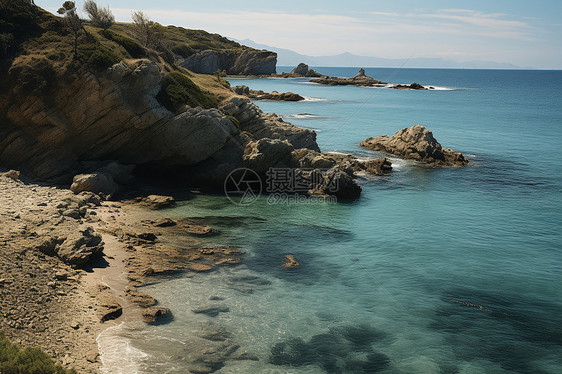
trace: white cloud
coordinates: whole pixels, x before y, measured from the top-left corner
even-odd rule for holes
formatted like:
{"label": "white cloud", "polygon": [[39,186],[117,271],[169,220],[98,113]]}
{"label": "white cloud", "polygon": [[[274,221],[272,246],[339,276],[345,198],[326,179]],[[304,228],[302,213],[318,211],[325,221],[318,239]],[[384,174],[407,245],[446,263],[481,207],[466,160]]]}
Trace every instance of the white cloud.
{"label": "white cloud", "polygon": [[[250,11],[228,12],[200,12],[180,10],[146,9],[146,13],[154,20],[164,24],[173,24],[190,28],[203,29],[210,32],[242,39],[248,38],[260,43],[294,50],[300,53],[311,55],[323,55],[336,54],[348,51],[356,54],[395,58],[409,57],[414,50],[416,57],[455,56],[470,56],[475,59],[482,59],[504,61],[506,56],[516,55],[515,49],[519,49],[522,56],[545,32],[531,24],[502,13],[489,13],[466,9],[443,9],[432,11],[420,10],[402,14],[390,12],[370,12],[360,13],[351,11],[345,15],[324,13],[304,14],[285,12],[266,12]],[[132,9],[113,9],[119,20],[130,21]]]}

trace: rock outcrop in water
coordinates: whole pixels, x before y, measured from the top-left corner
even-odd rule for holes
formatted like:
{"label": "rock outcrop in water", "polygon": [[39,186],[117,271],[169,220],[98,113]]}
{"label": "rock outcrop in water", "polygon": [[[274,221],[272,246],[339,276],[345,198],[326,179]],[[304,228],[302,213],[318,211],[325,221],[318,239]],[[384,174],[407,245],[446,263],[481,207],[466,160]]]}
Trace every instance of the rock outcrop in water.
{"label": "rock outcrop in water", "polygon": [[409,128],[404,128],[391,137],[387,135],[382,135],[376,138],[370,137],[360,143],[360,146],[376,151],[384,152],[405,158],[415,160],[435,166],[446,167],[458,167],[468,165],[469,161],[460,152],[456,152],[449,148],[443,148],[439,142],[434,138],[432,132],[420,125],[415,125]]}
{"label": "rock outcrop in water", "polygon": [[285,78],[290,78],[309,77],[313,78],[314,77],[322,77],[323,75],[310,68],[309,66],[303,63],[299,63],[297,67],[294,68],[291,72],[287,73],[282,73],[276,74],[279,76]]}
{"label": "rock outcrop in water", "polygon": [[400,84],[392,86],[391,88],[395,89],[406,90],[424,90],[433,89],[433,87],[428,88],[423,86],[415,82],[409,85],[402,85]]}
{"label": "rock outcrop in water", "polygon": [[382,81],[377,80],[371,77],[366,76],[364,69],[360,69],[358,73],[353,78],[330,77],[325,76],[321,78],[311,80],[312,82],[317,83],[322,85],[337,86],[367,86],[369,87],[376,86],[382,87],[388,84]]}
{"label": "rock outcrop in water", "polygon": [[265,92],[261,90],[251,90],[248,86],[242,85],[244,86],[237,86],[233,87],[233,91],[238,95],[242,95],[254,100],[260,100],[283,101],[292,101],[290,102],[306,100],[305,98],[298,94],[290,92],[280,93],[276,91],[269,93]]}

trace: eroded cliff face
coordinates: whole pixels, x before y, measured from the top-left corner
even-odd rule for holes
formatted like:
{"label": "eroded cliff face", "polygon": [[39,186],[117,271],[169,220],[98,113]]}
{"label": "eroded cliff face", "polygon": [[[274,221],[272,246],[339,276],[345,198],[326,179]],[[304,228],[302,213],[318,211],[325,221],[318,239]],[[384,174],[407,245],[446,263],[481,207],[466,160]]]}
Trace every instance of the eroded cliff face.
{"label": "eroded cliff face", "polygon": [[224,70],[231,75],[268,75],[276,73],[277,54],[274,52],[249,49],[240,51],[223,51],[205,50],[187,57],[180,65],[196,73],[211,74],[219,70]]}
{"label": "eroded cliff face", "polygon": [[[267,115],[247,99],[235,96],[225,101],[220,108],[205,109],[186,106],[177,113],[172,113],[156,99],[162,89],[165,73],[161,65],[146,59],[119,63],[102,72],[57,73],[46,58],[23,56],[14,61],[8,73],[7,86],[0,94],[0,163],[6,167],[17,168],[42,179],[68,176],[82,171],[84,161],[117,160],[125,164],[146,165],[157,168],[162,167],[191,166],[201,174],[209,174],[219,181],[230,169],[243,164],[242,156],[247,143],[255,139],[268,138],[287,140],[296,147],[317,150],[316,135],[313,131],[296,127],[271,114]],[[235,117],[239,122],[238,127],[229,116]],[[28,81],[33,77],[31,85],[23,82],[24,77]]]}

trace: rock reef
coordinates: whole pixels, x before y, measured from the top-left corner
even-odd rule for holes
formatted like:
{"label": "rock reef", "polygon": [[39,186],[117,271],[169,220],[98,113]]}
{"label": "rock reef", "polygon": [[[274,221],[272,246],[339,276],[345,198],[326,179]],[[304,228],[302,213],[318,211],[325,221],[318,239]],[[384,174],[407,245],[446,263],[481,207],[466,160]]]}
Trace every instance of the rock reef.
{"label": "rock reef", "polygon": [[245,96],[251,99],[256,100],[284,101],[301,101],[306,99],[298,94],[290,92],[280,93],[276,91],[269,93],[265,92],[261,90],[252,90],[247,86],[236,86],[232,88],[236,94]]}
{"label": "rock reef", "polygon": [[291,72],[287,73],[280,73],[276,75],[283,78],[297,78],[306,77],[315,78],[322,77],[323,75],[310,68],[309,66],[303,63],[299,63],[297,67],[294,68]]}
{"label": "rock reef", "polygon": [[382,135],[376,138],[370,137],[360,143],[360,146],[376,151],[384,152],[408,159],[416,160],[433,166],[446,167],[459,167],[468,165],[469,161],[460,152],[456,152],[449,148],[443,148],[439,142],[434,137],[432,132],[420,125],[415,125],[409,128],[404,128],[391,137],[387,135]]}
{"label": "rock reef", "polygon": [[364,69],[361,68],[355,76],[351,78],[333,77],[329,77],[325,76],[321,78],[311,80],[312,82],[323,85],[336,86],[363,86],[372,87],[374,86],[383,87],[387,85],[387,83],[382,81],[377,80],[371,77],[366,76]]}

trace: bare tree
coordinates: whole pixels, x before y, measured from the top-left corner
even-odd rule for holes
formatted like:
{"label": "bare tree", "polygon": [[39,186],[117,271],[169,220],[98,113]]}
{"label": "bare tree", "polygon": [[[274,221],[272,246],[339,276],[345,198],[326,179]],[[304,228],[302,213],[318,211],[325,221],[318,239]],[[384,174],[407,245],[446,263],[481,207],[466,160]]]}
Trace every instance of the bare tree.
{"label": "bare tree", "polygon": [[152,38],[152,21],[141,11],[136,11],[132,13],[132,17],[134,24],[137,37],[145,47],[148,47],[150,42]]}
{"label": "bare tree", "polygon": [[115,18],[108,6],[105,8],[100,7],[92,0],[86,0],[83,8],[95,26],[102,28],[105,30],[109,29],[115,22]]}
{"label": "bare tree", "polygon": [[164,39],[164,27],[158,23],[150,20],[148,16],[141,11],[133,12],[132,17],[134,24],[135,28],[135,32],[138,40],[147,48],[161,48],[163,44]]}
{"label": "bare tree", "polygon": [[66,22],[67,26],[74,36],[74,47],[73,45],[74,58],[76,59],[78,55],[77,51],[78,45],[78,40],[80,31],[84,30],[82,22],[77,13],[77,10],[74,1],[65,1],[62,6],[58,11],[59,14],[64,15]]}

